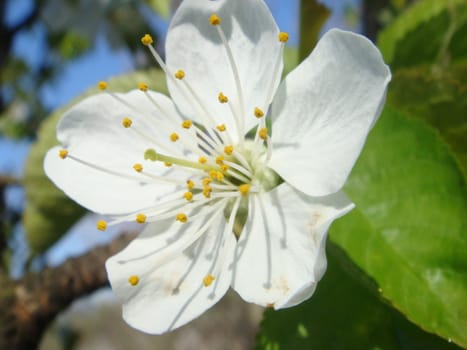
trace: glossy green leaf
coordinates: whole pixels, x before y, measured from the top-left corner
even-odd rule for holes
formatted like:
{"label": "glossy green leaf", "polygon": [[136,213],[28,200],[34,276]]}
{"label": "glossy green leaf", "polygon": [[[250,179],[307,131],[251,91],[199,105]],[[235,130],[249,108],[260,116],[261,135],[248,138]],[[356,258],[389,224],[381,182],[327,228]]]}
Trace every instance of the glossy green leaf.
{"label": "glossy green leaf", "polygon": [[419,0],[380,33],[378,45],[382,52],[386,62],[390,64],[393,70],[399,68],[444,61],[461,59],[467,57],[467,14],[467,2],[463,0]]}
{"label": "glossy green leaf", "polygon": [[458,349],[458,347],[434,335],[426,333],[408,321],[396,311],[381,301],[375,287],[369,283],[364,283],[354,276],[361,274],[342,252],[332,244],[328,244],[328,269],[312,298],[296,307],[279,311],[266,310],[257,339],[256,349],[275,350],[304,349],[346,350],[365,349],[397,350],[402,349],[439,350]]}
{"label": "glossy green leaf", "polygon": [[467,196],[465,180],[448,148],[432,129],[420,122],[386,108],[368,139],[363,152],[349,179],[345,189],[358,208],[332,226],[331,238],[343,248],[356,263],[378,283],[385,298],[411,320],[427,331],[438,334],[463,346],[467,346]]}
{"label": "glossy green leaf", "polygon": [[467,60],[444,67],[433,67],[423,66],[401,69],[394,73],[388,98],[391,104],[413,116],[422,119],[438,130],[444,141],[449,145],[467,178],[467,75]]}
{"label": "glossy green leaf", "polygon": [[308,56],[316,45],[319,39],[319,35],[321,30],[331,13],[328,8],[317,0],[300,0],[300,34],[299,57],[300,62]]}
{"label": "glossy green leaf", "polygon": [[[50,182],[43,170],[43,161],[45,154],[49,149],[57,144],[55,129],[57,123],[64,111],[86,96],[96,93],[98,88],[93,88],[67,106],[56,111],[43,122],[38,132],[38,140],[32,147],[26,163],[24,179],[24,185],[27,199],[23,221],[28,242],[33,256],[42,253],[63,235],[85,211],[66,196]],[[164,75],[159,69],[146,72],[137,72],[112,79],[109,83],[109,91],[128,91],[134,88],[141,82],[146,82],[152,90],[167,92]]]}

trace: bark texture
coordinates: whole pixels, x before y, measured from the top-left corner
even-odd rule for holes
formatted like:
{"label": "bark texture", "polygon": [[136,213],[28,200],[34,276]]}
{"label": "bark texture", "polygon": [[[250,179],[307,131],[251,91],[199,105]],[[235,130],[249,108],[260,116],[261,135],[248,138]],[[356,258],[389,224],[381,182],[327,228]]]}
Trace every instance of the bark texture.
{"label": "bark texture", "polygon": [[136,234],[124,234],[107,246],[98,247],[83,256],[72,258],[56,268],[49,268],[36,273],[29,273],[21,279],[15,281],[8,278],[4,275],[0,275],[0,349],[19,350],[29,350],[36,349],[40,343],[43,332],[60,311],[64,310],[71,302],[80,297],[88,294],[108,284],[104,263],[107,258],[124,248],[130,240],[134,238]]}

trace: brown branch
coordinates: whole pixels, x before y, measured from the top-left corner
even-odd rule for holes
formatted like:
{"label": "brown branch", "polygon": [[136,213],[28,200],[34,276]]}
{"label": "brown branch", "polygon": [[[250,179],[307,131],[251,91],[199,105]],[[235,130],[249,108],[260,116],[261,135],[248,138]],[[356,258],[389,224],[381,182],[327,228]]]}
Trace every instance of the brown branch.
{"label": "brown branch", "polygon": [[0,275],[0,349],[19,350],[37,348],[40,343],[41,337],[47,327],[60,311],[64,310],[73,300],[90,293],[108,284],[104,264],[106,259],[122,249],[136,235],[132,234],[124,234],[113,241],[110,245],[99,247],[82,256],[70,259],[56,268],[49,268],[37,273],[29,273],[20,280],[14,281]]}

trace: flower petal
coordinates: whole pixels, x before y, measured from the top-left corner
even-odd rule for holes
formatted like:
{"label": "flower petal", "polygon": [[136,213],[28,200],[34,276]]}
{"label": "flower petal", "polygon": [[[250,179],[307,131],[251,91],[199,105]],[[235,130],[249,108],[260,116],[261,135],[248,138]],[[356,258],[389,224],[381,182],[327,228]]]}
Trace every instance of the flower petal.
{"label": "flower petal", "polygon": [[288,182],[304,193],[315,196],[321,196],[336,192],[341,189],[363,146],[367,135],[380,113],[385,100],[386,88],[391,76],[389,69],[384,63],[378,50],[366,37],[339,30],[331,30],[322,37],[312,54],[287,76],[279,88],[273,102],[272,118],[273,122],[273,149],[270,167],[276,171]]}
{"label": "flower petal", "polygon": [[[121,252],[107,260],[106,267],[112,288],[123,304],[123,317],[129,325],[147,333],[158,334],[178,328],[198,316],[217,302],[229,288],[231,280],[231,272],[228,268],[232,258],[236,242],[234,234],[225,232],[225,220],[221,212],[215,219],[208,232],[183,252],[169,251],[178,242],[176,237],[188,237],[200,227],[195,224],[182,224],[166,221],[148,225],[141,235]],[[130,276],[137,276],[137,285],[133,286],[129,283]],[[215,278],[208,281],[209,286],[204,285],[204,279],[211,274]]]}
{"label": "flower petal", "polygon": [[[53,182],[69,196],[85,207],[98,213],[117,215],[131,212],[154,204],[158,197],[174,190],[174,185],[165,182],[159,183],[133,170],[134,163],[141,163],[152,175],[161,175],[170,171],[161,164],[144,161],[144,151],[151,147],[158,149],[157,145],[179,155],[183,150],[169,141],[169,135],[165,130],[168,124],[169,114],[173,119],[179,117],[172,102],[162,94],[150,93],[151,98],[161,106],[165,113],[160,112],[142,91],[133,91],[126,94],[102,94],[89,97],[76,105],[64,114],[57,128],[57,137],[70,156],[62,160],[58,155],[58,148],[51,149],[45,157],[44,166],[45,172]],[[123,127],[122,122],[124,118],[130,118],[133,124],[128,128]]]}
{"label": "flower petal", "polygon": [[[172,74],[182,68],[186,73],[184,80],[198,95],[200,100],[209,114],[218,123],[225,123],[230,128],[234,128],[229,107],[218,102],[218,96],[220,92],[227,96],[239,115],[246,120],[246,131],[253,126],[256,121],[253,113],[256,106],[266,111],[272,96],[277,88],[282,70],[281,44],[278,40],[278,28],[268,8],[262,0],[238,0],[234,1],[224,0],[214,1],[184,0],[174,15],[166,38],[166,51],[168,71]],[[195,117],[200,121],[203,113],[194,99],[188,99],[181,91],[181,82],[169,77],[168,84],[171,95],[183,114]],[[221,27],[229,44],[237,69],[244,101],[244,110],[240,110],[238,94],[231,65],[217,29],[209,23],[209,19],[214,12],[221,18]],[[277,75],[278,79],[274,78],[273,70],[278,59]],[[272,94],[268,91],[272,84]]]}
{"label": "flower petal", "polygon": [[352,209],[353,205],[342,192],[319,198],[307,196],[284,183],[272,191],[259,196],[252,196],[250,202],[249,213],[245,228],[238,243],[235,257],[236,263],[233,274],[233,287],[244,300],[277,309],[293,306],[305,300],[311,296],[315,289],[326,268],[325,245],[327,231],[333,220],[343,215]]}

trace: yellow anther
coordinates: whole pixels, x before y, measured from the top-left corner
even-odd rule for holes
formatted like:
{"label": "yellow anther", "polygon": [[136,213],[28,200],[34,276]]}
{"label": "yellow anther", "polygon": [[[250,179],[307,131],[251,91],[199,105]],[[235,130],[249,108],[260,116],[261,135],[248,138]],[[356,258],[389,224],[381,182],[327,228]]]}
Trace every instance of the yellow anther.
{"label": "yellow anther", "polygon": [[177,133],[173,132],[170,136],[170,140],[173,142],[175,142],[179,139],[179,135]]}
{"label": "yellow anther", "polygon": [[107,222],[103,220],[99,220],[96,225],[96,228],[101,231],[105,231],[107,227]]}
{"label": "yellow anther", "polygon": [[212,181],[213,180],[209,177],[207,177],[203,179],[202,182],[203,186],[208,186]]}
{"label": "yellow anther", "polygon": [[222,171],[224,171],[224,172],[228,170],[229,168],[229,166],[225,164],[220,164],[222,165],[219,165]]}
{"label": "yellow anther", "polygon": [[191,180],[187,180],[186,185],[187,183],[187,189],[189,190],[193,189],[195,185],[193,181]]}
{"label": "yellow anther", "polygon": [[187,215],[183,213],[180,213],[176,215],[176,221],[180,221],[182,223],[186,223],[188,219]]}
{"label": "yellow anther", "polygon": [[218,96],[218,99],[220,103],[226,103],[228,102],[228,98],[229,97],[225,96],[221,91]]}
{"label": "yellow anther", "polygon": [[164,162],[164,165],[167,167],[171,167],[173,164],[174,163],[168,162]]}
{"label": "yellow anther", "polygon": [[232,155],[234,149],[232,145],[227,145],[229,146],[225,146],[224,149],[224,153],[227,155]]}
{"label": "yellow anther", "polygon": [[192,128],[191,127],[193,123],[191,120],[184,120],[182,123],[182,127],[186,129]]}
{"label": "yellow anther", "polygon": [[203,189],[203,194],[206,198],[210,198],[211,196],[212,188],[208,186],[205,186]]}
{"label": "yellow anther", "polygon": [[132,121],[131,119],[126,117],[126,118],[123,119],[122,122],[123,127],[128,128],[132,125]]}
{"label": "yellow anther", "polygon": [[261,108],[255,107],[254,112],[255,117],[260,118],[264,116],[264,112],[260,109]]}
{"label": "yellow anther", "polygon": [[289,34],[286,32],[280,32],[278,35],[278,40],[283,43],[287,42],[289,38]]}
{"label": "yellow anther", "polygon": [[133,275],[128,278],[129,285],[130,284],[132,286],[136,286],[139,282],[139,277],[135,275]]}
{"label": "yellow anther", "polygon": [[106,90],[108,85],[107,82],[103,81],[99,81],[101,82],[98,82],[98,88],[101,90]]}
{"label": "yellow anther", "polygon": [[221,124],[217,126],[216,125],[216,129],[220,132],[222,132],[226,131],[226,127],[225,124]]}
{"label": "yellow anther", "polygon": [[209,172],[209,176],[214,180],[222,181],[224,178],[224,174],[222,172],[215,170],[213,170]]}
{"label": "yellow anther", "polygon": [[136,215],[136,217],[135,221],[140,224],[142,224],[146,222],[147,216],[144,214],[140,213]]}
{"label": "yellow anther", "polygon": [[148,46],[152,44],[153,43],[153,39],[151,35],[147,34],[145,34],[141,39],[141,41],[143,45]]}
{"label": "yellow anther", "polygon": [[64,149],[60,149],[58,153],[60,158],[65,159],[68,155],[68,151]]}
{"label": "yellow anther", "polygon": [[267,128],[264,128],[260,129],[258,133],[260,138],[264,140],[266,140],[268,135],[267,134],[268,129]]}
{"label": "yellow anther", "polygon": [[223,162],[225,158],[225,157],[221,155],[217,157],[216,158],[216,164],[220,164],[219,165],[223,164]]}
{"label": "yellow anther", "polygon": [[176,78],[180,80],[182,80],[185,76],[185,72],[183,70],[179,70],[174,74],[175,78]]}
{"label": "yellow anther", "polygon": [[207,162],[207,158],[203,156],[202,156],[198,158],[198,162],[202,164],[205,164]]}
{"label": "yellow anther", "polygon": [[138,172],[142,172],[143,168],[143,166],[141,164],[137,163],[133,165],[133,169]]}
{"label": "yellow anther", "polygon": [[251,185],[249,184],[243,184],[239,186],[238,189],[242,196],[247,196],[249,194],[251,187]]}
{"label": "yellow anther", "polygon": [[138,86],[139,90],[140,90],[144,92],[148,91],[149,88],[147,84],[143,82],[141,82],[141,84],[140,82]]}
{"label": "yellow anther", "polygon": [[193,197],[193,193],[189,191],[188,191],[184,193],[183,197],[188,201],[192,201]]}
{"label": "yellow anther", "polygon": [[210,24],[216,26],[214,25],[218,25],[222,22],[221,21],[220,17],[216,14],[212,14],[210,17],[209,22]]}
{"label": "yellow anther", "polygon": [[210,274],[206,275],[203,279],[203,285],[206,287],[210,286],[215,279],[215,277],[213,275]]}

